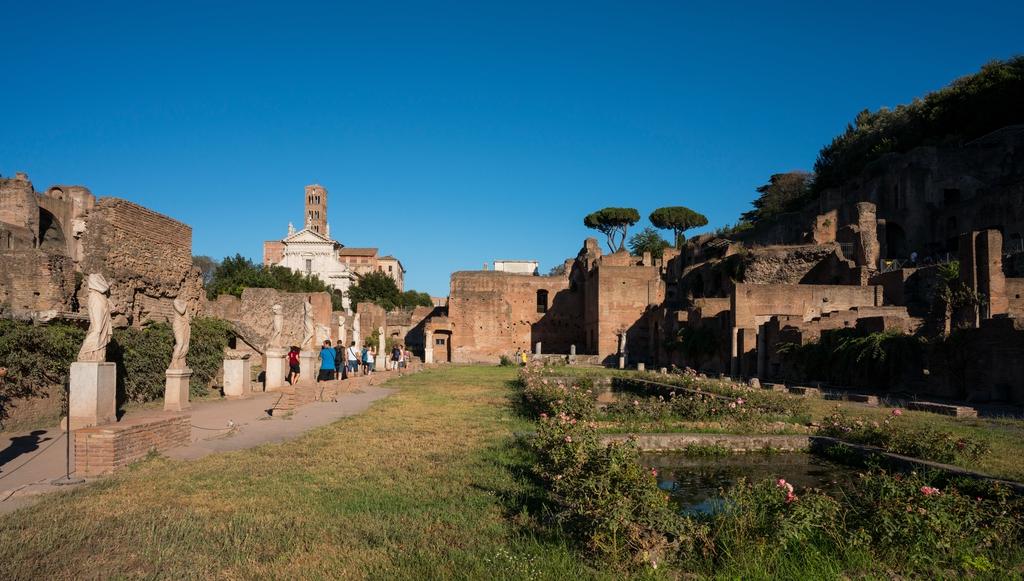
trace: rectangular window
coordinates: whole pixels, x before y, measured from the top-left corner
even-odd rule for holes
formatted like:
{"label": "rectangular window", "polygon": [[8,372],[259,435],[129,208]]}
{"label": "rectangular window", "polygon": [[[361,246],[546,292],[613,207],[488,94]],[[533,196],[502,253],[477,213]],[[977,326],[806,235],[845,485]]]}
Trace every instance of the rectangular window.
{"label": "rectangular window", "polygon": [[312,260],[308,258],[305,262],[306,266],[306,272],[310,274],[312,267]]}
{"label": "rectangular window", "polygon": [[393,268],[390,264],[388,267],[388,271],[391,272],[393,271]]}
{"label": "rectangular window", "polygon": [[445,339],[441,338],[442,339],[435,339],[435,345],[440,346],[444,346],[445,344]]}

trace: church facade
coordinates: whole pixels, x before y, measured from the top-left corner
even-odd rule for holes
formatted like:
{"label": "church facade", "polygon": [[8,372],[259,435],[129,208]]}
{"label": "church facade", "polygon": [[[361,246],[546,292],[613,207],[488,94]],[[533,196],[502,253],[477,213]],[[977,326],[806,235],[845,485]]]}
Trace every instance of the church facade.
{"label": "church facade", "polygon": [[[348,289],[357,282],[359,276],[382,269],[377,264],[377,248],[349,248],[331,238],[327,215],[328,190],[318,184],[305,186],[304,207],[304,227],[297,231],[290,222],[287,236],[283,239],[264,242],[263,264],[281,265],[303,274],[316,276],[341,296],[346,312],[351,312],[355,305],[349,304]],[[396,277],[396,272],[388,272],[399,285],[400,291],[403,286]],[[400,262],[389,256],[397,265],[401,268]]]}

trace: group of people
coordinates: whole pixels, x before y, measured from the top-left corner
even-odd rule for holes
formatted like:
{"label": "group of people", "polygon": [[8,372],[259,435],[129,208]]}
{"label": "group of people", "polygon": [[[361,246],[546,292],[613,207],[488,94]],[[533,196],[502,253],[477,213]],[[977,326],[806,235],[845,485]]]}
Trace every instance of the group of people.
{"label": "group of people", "polygon": [[[339,379],[346,379],[350,376],[360,374],[367,376],[372,375],[377,357],[377,349],[373,346],[366,343],[360,351],[356,346],[356,342],[352,341],[350,345],[342,351],[340,343],[333,347],[331,340],[325,340],[319,355],[320,365],[320,370],[317,377],[317,382],[329,381]],[[400,377],[411,359],[411,353],[402,345],[396,345],[387,356],[393,369],[397,370]],[[296,372],[294,381],[290,380],[292,384],[299,379]],[[293,348],[297,356],[297,348]],[[293,368],[297,371],[298,365]],[[289,356],[289,365],[291,360]]]}

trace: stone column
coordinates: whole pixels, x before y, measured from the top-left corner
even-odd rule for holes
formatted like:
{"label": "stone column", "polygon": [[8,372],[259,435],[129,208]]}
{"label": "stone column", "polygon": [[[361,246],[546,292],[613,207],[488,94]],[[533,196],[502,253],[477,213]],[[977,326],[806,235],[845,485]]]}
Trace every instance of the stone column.
{"label": "stone column", "polygon": [[433,353],[433,331],[425,331],[425,342],[424,363],[429,364],[434,362]]}
{"label": "stone column", "polygon": [[238,399],[249,398],[251,395],[251,371],[249,357],[249,353],[228,352],[228,357],[224,362],[224,394],[227,399]]}
{"label": "stone column", "polygon": [[375,361],[375,366],[381,362],[381,358],[383,358],[383,364],[379,365],[381,370],[388,370],[389,360],[388,354],[386,352],[386,329],[382,325],[378,330],[378,352]]}
{"label": "stone column", "polygon": [[266,391],[278,390],[286,386],[286,379],[288,372],[288,366],[286,360],[287,349],[278,347],[268,348],[266,353],[267,363],[265,378]]}
{"label": "stone column", "polygon": [[739,366],[738,338],[739,330],[736,326],[731,329],[731,364],[730,375],[735,377],[740,375]]}
{"label": "stone column", "polygon": [[115,363],[99,362],[73,362],[70,369],[69,429],[74,430],[116,421],[116,367]]}
{"label": "stone column", "polygon": [[637,365],[637,371],[642,372],[646,371],[645,370],[645,363],[641,362],[638,362]]}
{"label": "stone column", "polygon": [[767,362],[767,342],[765,324],[758,325],[757,334],[757,377],[765,377]]}
{"label": "stone column", "polygon": [[315,384],[315,378],[317,371],[317,360],[318,352],[307,350],[302,350],[300,353],[300,377],[297,386],[306,386]]}
{"label": "stone column", "polygon": [[542,354],[542,343],[538,341],[535,345],[535,350],[534,354],[537,356],[541,356]]}
{"label": "stone column", "polygon": [[575,344],[571,344],[573,345],[570,345],[570,356],[575,356],[576,354],[576,348]]}
{"label": "stone column", "polygon": [[339,326],[338,331],[338,343],[344,348],[348,347],[346,327],[343,319]]}
{"label": "stone column", "polygon": [[183,411],[191,409],[189,398],[189,390],[190,378],[193,372],[188,368],[182,369],[167,369],[166,374],[165,400],[164,411]]}

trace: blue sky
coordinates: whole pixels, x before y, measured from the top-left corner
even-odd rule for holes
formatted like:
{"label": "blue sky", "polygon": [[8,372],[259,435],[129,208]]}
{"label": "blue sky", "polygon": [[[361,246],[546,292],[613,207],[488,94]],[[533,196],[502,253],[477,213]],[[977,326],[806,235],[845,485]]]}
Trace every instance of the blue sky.
{"label": "blue sky", "polygon": [[158,3],[10,2],[0,6],[4,32],[0,40],[0,175],[26,172],[40,191],[53,184],[82,184],[98,196],[122,197],[192,225],[194,253],[221,257],[238,253],[260,261],[263,241],[286,236],[288,221],[301,225],[303,186],[317,182],[329,189],[331,236],[347,246],[375,246],[400,258],[407,270],[407,287],[446,296],[451,271],[479,268],[496,259],[539,259],[543,271],[576,254],[587,236],[604,237],[582,226],[584,215],[607,206],[635,206],[644,217],[660,206],[684,205],[708,215],[712,227],[735,221],[772,173],[811,168],[817,153],[861,109],[901,104],[978,70],[985,61],[1024,52],[1024,2],[608,3],[604,2],[296,3]]}

